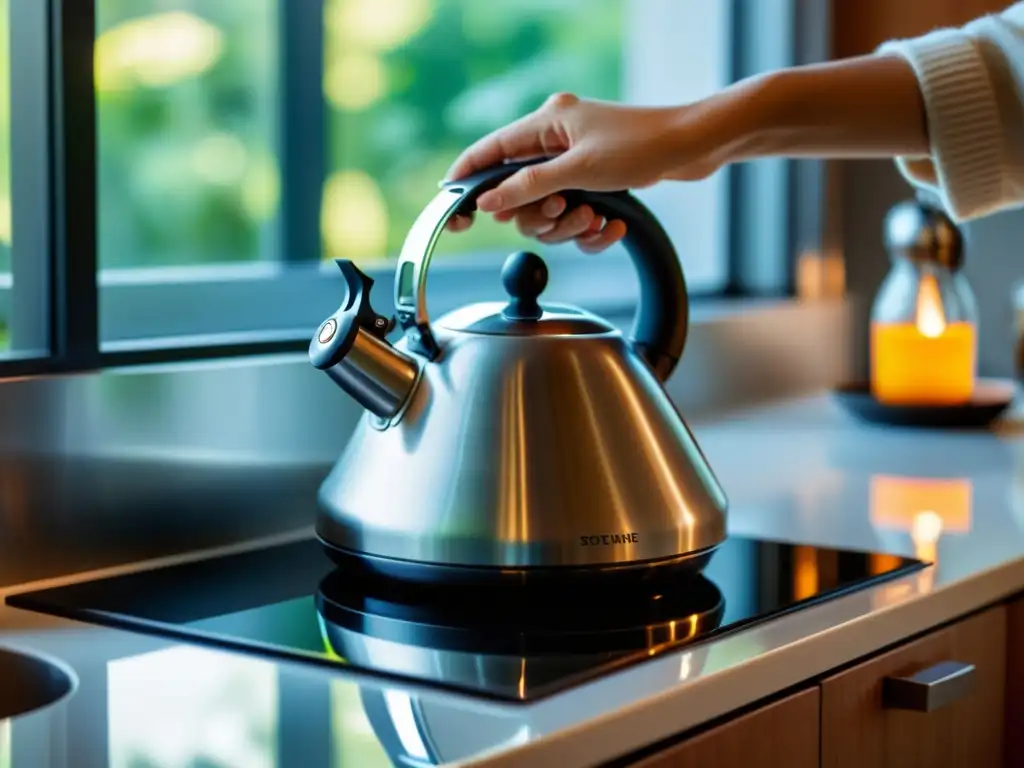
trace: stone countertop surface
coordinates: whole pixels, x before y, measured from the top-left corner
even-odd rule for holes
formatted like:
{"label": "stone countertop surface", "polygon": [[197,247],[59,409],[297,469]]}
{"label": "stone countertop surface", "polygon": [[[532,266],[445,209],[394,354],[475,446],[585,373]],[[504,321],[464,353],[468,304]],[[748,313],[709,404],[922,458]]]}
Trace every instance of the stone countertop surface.
{"label": "stone countertop surface", "polygon": [[[1024,590],[1024,426],[1013,413],[992,431],[940,432],[868,427],[852,420],[825,394],[781,402],[693,425],[695,434],[730,498],[730,533],[914,556],[934,562],[932,567],[722,637],[680,649],[529,705],[506,705],[408,687],[378,688],[348,676],[64,621],[0,606],[0,646],[52,656],[74,671],[76,690],[49,708],[0,722],[0,768],[182,766],[390,767],[395,752],[417,757],[425,765],[566,767],[600,765],[801,683],[913,635]],[[0,596],[27,586],[0,587]],[[65,583],[81,576],[45,582]]]}

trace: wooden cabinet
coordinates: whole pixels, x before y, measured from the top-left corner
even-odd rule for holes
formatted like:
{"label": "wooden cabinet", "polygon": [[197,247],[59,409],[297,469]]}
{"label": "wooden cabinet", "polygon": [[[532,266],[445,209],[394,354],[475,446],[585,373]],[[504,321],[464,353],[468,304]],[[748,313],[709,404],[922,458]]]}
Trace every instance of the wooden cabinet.
{"label": "wooden cabinet", "polygon": [[705,768],[709,766],[720,768],[816,768],[819,764],[819,689],[815,687],[768,705],[714,728],[634,764],[632,768]]}
{"label": "wooden cabinet", "polygon": [[1024,768],[1024,598],[1020,598],[1008,606],[1007,621],[1007,642],[1006,713],[1005,740],[1007,768]]}
{"label": "wooden cabinet", "polygon": [[827,677],[804,690],[709,729],[630,765],[630,768],[686,768],[712,765],[718,768],[865,768],[963,768],[1024,768],[1024,596],[1011,604],[991,608]]}
{"label": "wooden cabinet", "polygon": [[[919,639],[824,680],[821,685],[821,716],[822,768],[839,768],[868,766],[900,768],[961,766],[1001,767],[1003,758],[1004,700],[1006,665],[1007,608],[999,606]],[[885,678],[905,678],[944,662],[958,662],[975,666],[970,691],[949,677],[954,701],[933,711],[915,711],[893,707],[887,701],[894,688]]]}

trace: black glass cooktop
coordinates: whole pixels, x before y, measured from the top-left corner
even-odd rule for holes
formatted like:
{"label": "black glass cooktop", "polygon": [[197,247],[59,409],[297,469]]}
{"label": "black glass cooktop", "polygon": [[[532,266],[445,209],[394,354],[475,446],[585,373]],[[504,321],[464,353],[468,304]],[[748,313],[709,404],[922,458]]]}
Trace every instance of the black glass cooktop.
{"label": "black glass cooktop", "polygon": [[532,589],[501,587],[464,588],[412,586],[335,568],[313,540],[69,586],[8,596],[10,605],[78,620],[245,652],[349,670],[359,675],[402,680],[504,700],[531,701],[616,669],[678,649],[925,566],[920,560],[731,536],[718,550],[702,576],[681,576],[660,584]]}

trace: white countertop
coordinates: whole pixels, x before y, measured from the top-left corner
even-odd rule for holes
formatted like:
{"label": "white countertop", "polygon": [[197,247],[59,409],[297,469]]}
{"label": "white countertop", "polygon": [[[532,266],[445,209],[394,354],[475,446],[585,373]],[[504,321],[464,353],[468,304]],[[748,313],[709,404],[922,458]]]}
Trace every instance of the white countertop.
{"label": "white countertop", "polygon": [[[394,690],[388,696],[399,710],[413,698],[437,748],[455,766],[592,766],[659,741],[989,603],[1024,590],[1024,431],[1011,418],[996,432],[961,433],[896,430],[862,426],[840,412],[826,395],[781,403],[693,427],[731,500],[730,532],[805,543],[916,555],[937,562],[934,567],[711,641],[665,655],[531,705],[504,706],[429,692]],[[194,648],[0,608],[0,642],[65,658],[81,677],[78,692],[54,708],[0,725],[0,768],[40,768],[55,755],[57,719],[64,748],[90,758],[78,764],[121,766],[132,748],[163,755],[167,764],[203,751],[254,767],[275,765],[273,744],[303,744],[311,750],[302,765],[389,765],[362,711],[357,687],[350,679],[218,651]],[[233,674],[235,694],[214,687],[211,679]],[[13,767],[4,761],[8,739],[13,747]],[[281,736],[289,728],[306,734],[302,739]],[[322,740],[320,753],[308,744]]]}

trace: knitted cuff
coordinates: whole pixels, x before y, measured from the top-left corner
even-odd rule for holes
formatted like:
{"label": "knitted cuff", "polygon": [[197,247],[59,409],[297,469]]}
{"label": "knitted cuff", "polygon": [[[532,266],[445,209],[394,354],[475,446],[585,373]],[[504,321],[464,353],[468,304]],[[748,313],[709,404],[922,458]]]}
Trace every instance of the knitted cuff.
{"label": "knitted cuff", "polygon": [[899,54],[911,65],[919,81],[926,111],[931,153],[942,201],[952,216],[960,221],[980,216],[997,209],[1003,201],[1002,187],[1004,158],[1002,129],[996,97],[982,53],[967,35],[957,30],[942,30],[914,39],[889,42],[879,47],[878,54]]}

